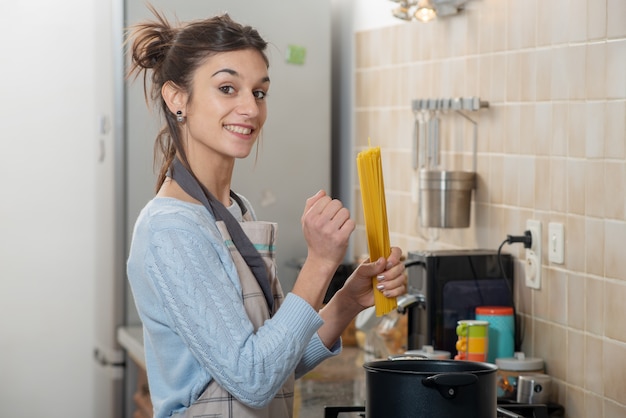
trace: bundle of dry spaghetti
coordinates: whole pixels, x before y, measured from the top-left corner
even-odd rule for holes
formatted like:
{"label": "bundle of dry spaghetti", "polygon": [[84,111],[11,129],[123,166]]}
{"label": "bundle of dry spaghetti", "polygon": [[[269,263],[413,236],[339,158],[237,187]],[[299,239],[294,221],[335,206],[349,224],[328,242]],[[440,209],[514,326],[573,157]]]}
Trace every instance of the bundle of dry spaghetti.
{"label": "bundle of dry spaghetti", "polygon": [[[381,161],[380,147],[371,147],[367,150],[360,152],[357,157],[357,166],[361,192],[370,259],[374,261],[381,257],[388,257],[391,251],[388,227],[383,175]],[[372,282],[374,290],[376,316],[385,315],[397,307],[396,298],[387,298],[376,288],[378,281],[374,276]]]}

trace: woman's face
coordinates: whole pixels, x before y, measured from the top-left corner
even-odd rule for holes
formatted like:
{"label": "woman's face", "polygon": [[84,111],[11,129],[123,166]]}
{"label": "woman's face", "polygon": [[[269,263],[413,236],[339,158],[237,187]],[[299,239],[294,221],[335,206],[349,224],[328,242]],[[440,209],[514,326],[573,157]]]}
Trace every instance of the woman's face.
{"label": "woman's face", "polygon": [[238,51],[219,53],[208,58],[196,71],[193,77],[193,95],[189,98],[185,113],[187,134],[186,140],[188,156],[192,159],[209,157],[243,158],[248,156],[267,117],[266,97],[270,84],[267,66],[262,56],[258,51],[247,49]]}

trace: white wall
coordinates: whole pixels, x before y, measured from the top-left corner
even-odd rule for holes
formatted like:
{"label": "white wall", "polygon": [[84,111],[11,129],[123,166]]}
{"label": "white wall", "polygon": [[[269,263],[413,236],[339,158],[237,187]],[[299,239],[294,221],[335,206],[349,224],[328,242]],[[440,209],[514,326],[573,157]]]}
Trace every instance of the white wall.
{"label": "white wall", "polygon": [[94,75],[93,43],[95,21],[94,0],[68,0],[62,1],[33,0],[0,3],[0,57],[0,121],[2,142],[0,222],[0,417],[92,417],[92,371],[93,325],[94,205],[95,123],[93,97]]}

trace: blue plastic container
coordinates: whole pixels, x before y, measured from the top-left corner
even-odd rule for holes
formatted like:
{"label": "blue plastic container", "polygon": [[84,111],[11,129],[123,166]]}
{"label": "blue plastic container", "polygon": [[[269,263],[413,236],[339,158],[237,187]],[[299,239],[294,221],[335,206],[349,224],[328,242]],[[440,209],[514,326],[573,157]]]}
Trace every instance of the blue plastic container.
{"label": "blue plastic container", "polygon": [[483,320],[489,322],[489,329],[488,338],[489,336],[487,362],[494,363],[496,358],[504,358],[513,357],[514,351],[514,343],[515,329],[514,312],[512,307],[498,306],[481,306],[476,308],[476,320]]}

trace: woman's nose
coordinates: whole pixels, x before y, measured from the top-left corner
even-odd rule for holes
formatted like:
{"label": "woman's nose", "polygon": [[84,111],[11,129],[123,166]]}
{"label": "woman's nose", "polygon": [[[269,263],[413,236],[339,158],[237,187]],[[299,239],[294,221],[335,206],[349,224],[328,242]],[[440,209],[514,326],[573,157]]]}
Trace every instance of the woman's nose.
{"label": "woman's nose", "polygon": [[238,113],[252,117],[257,116],[259,112],[259,108],[257,100],[253,93],[249,94],[241,95],[241,99],[238,105]]}

